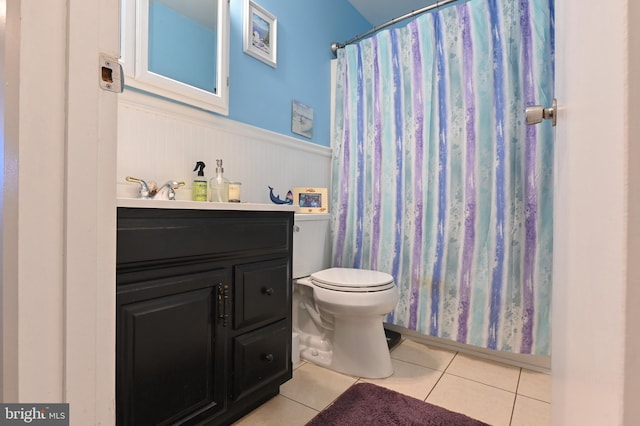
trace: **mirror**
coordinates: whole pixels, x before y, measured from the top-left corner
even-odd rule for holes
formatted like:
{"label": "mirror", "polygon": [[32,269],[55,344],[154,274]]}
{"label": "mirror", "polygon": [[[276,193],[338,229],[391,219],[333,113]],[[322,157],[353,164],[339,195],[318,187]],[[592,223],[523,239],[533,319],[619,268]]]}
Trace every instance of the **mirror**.
{"label": "mirror", "polygon": [[229,2],[224,0],[122,0],[121,17],[121,44],[123,68],[127,77],[126,85],[207,110],[228,115],[228,51],[229,29]]}

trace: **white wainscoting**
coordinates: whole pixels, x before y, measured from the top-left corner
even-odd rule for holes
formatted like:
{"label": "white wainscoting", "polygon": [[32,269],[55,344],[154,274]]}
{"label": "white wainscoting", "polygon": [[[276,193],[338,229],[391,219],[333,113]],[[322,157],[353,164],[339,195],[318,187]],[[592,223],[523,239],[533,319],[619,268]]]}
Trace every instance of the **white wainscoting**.
{"label": "white wainscoting", "polygon": [[160,185],[169,180],[186,181],[186,189],[177,195],[179,199],[190,193],[196,161],[206,162],[205,174],[208,180],[215,175],[216,158],[223,159],[224,176],[231,181],[242,182],[241,201],[260,203],[270,203],[268,185],[284,200],[288,190],[297,187],[330,187],[331,148],[329,148],[234,121],[196,109],[127,89],[119,98],[118,113],[118,140],[117,179],[119,196],[135,194],[138,185],[124,181],[126,176],[155,181]]}

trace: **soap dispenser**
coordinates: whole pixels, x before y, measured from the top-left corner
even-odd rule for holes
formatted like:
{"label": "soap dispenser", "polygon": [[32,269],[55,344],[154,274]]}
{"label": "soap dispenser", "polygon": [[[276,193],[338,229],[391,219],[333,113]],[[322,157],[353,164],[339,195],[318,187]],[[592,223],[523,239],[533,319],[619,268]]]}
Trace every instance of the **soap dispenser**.
{"label": "soap dispenser", "polygon": [[207,181],[204,175],[204,169],[206,166],[204,162],[198,161],[193,171],[197,171],[197,174],[194,178],[193,182],[192,201],[207,201],[207,196],[208,190],[207,185]]}
{"label": "soap dispenser", "polygon": [[210,184],[211,194],[210,201],[215,202],[228,202],[228,187],[229,183],[227,179],[223,175],[224,170],[222,166],[222,159],[216,159],[216,176],[211,179]]}

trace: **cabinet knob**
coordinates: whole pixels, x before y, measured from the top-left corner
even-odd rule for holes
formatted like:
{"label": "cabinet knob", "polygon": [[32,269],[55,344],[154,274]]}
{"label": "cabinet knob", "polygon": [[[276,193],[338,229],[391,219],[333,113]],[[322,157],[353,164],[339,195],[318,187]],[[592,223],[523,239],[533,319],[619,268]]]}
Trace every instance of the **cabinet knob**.
{"label": "cabinet knob", "polygon": [[264,354],[263,356],[263,360],[270,363],[273,362],[274,358],[273,354]]}
{"label": "cabinet knob", "polygon": [[268,295],[266,296],[271,296],[274,292],[273,288],[263,288],[262,290],[263,294]]}

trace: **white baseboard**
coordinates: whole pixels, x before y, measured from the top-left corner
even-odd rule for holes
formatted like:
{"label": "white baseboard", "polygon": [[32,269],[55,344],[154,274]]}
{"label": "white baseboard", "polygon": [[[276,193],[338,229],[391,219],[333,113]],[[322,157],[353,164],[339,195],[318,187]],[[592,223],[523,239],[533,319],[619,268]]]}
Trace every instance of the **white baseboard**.
{"label": "white baseboard", "polygon": [[416,342],[449,350],[463,353],[485,359],[531,370],[549,374],[551,373],[551,356],[527,355],[491,350],[436,337],[423,335],[415,331],[391,324],[385,324],[385,328],[400,333],[405,338]]}

